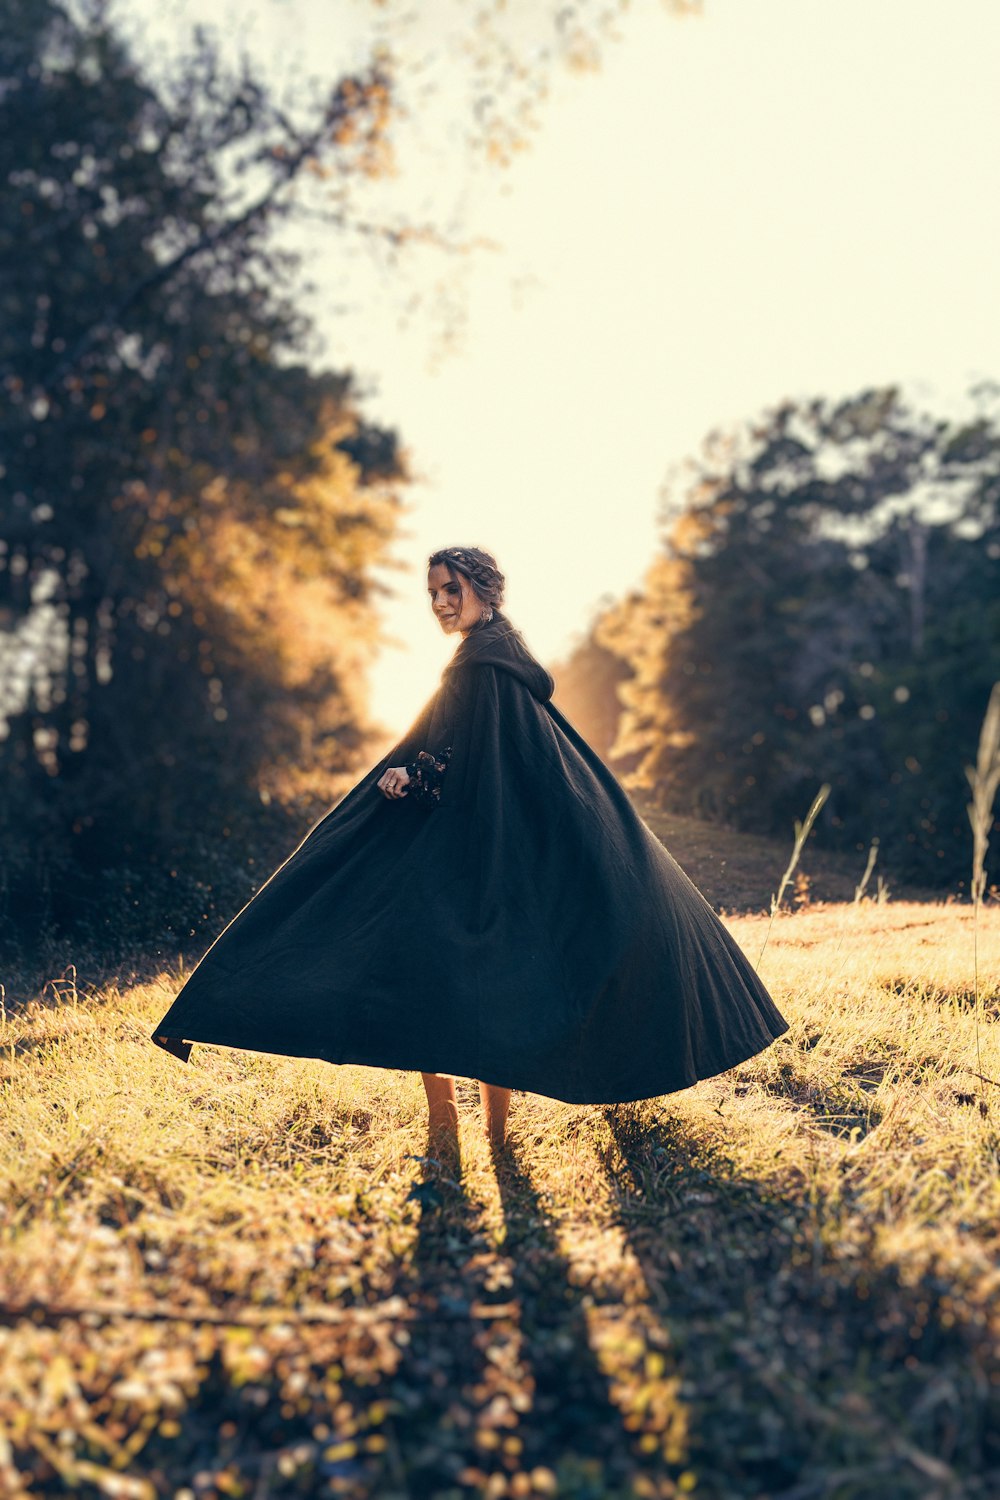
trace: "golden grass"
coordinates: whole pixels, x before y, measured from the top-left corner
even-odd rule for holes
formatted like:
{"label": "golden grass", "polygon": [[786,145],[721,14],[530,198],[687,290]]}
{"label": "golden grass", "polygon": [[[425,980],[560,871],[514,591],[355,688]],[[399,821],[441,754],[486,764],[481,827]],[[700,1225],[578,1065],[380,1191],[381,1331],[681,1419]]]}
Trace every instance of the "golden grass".
{"label": "golden grass", "polygon": [[[0,1142],[0,1487],[12,1492],[206,1496],[308,1493],[359,1496],[786,1496],[794,1500],[983,1495],[997,1482],[1000,1088],[999,1056],[1000,909],[979,910],[981,1068],[976,1068],[970,906],[861,902],[777,914],[760,969],[792,1029],[756,1060],[690,1090],[634,1106],[586,1107],[515,1093],[509,1154],[494,1164],[483,1135],[475,1083],[460,1079],[464,1160],[454,1182],[426,1159],[425,1103],[419,1075],[197,1046],[183,1066],[148,1040],[176,987],[174,976],[82,994],[66,984],[0,1018],[0,1079],[7,1128]],[[728,919],[745,952],[756,959],[768,919],[763,915]]]}

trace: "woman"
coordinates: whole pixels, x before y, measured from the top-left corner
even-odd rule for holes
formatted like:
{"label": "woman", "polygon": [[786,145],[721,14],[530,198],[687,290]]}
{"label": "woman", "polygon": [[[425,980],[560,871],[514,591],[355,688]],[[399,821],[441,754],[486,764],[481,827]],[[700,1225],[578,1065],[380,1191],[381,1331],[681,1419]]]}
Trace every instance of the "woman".
{"label": "woman", "polygon": [[210,946],[151,1036],[185,1062],[194,1041],[293,1055],[422,1071],[432,1131],[458,1129],[454,1074],[479,1079],[490,1143],[502,1144],[511,1089],[519,1088],[574,1103],[626,1102],[676,1091],[748,1059],[788,1028],[732,934],[639,816],[613,773],[550,701],[555,684],[502,611],[504,578],[490,552],[451,546],[428,558],[427,594],[442,631],[462,638],[434,693],[402,740],[326,813]]}

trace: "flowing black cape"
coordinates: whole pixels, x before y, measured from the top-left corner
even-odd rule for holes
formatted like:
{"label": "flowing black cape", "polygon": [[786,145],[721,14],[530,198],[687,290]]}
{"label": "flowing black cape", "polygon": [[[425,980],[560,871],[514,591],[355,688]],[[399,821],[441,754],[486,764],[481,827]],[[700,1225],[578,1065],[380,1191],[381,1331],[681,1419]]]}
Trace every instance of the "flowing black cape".
{"label": "flowing black cape", "polygon": [[[151,1037],[186,1062],[193,1041],[347,1063],[456,1074],[577,1103],[624,1102],[673,1092],[748,1059],[788,1027],[729,930],[638,814],[610,769],[550,701],[554,683],[501,610],[464,639],[442,673],[441,682],[402,740],[323,816],[211,944]],[[376,784],[385,769],[448,746],[452,751],[437,803],[385,799]]]}

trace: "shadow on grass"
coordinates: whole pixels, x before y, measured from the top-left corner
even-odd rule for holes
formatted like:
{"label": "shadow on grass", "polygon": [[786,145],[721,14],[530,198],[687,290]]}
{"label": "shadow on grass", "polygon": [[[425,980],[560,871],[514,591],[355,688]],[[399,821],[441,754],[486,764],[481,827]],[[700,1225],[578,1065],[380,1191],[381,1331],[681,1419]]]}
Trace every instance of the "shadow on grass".
{"label": "shadow on grass", "polygon": [[[419,1315],[406,1326],[401,1359],[388,1391],[395,1411],[390,1423],[393,1443],[385,1474],[405,1481],[405,1494],[415,1500],[470,1492],[502,1495],[550,1493],[595,1500],[635,1494],[629,1482],[646,1462],[636,1454],[590,1341],[582,1292],[569,1281],[569,1263],[559,1247],[556,1225],[512,1144],[492,1152],[506,1228],[499,1251],[480,1229],[482,1207],[468,1198],[454,1160],[425,1159],[424,1180],[414,1194],[420,1201],[420,1220],[412,1256],[391,1287]],[[647,1495],[671,1494],[651,1479]],[[382,1494],[376,1483],[367,1494]]]}
{"label": "shadow on grass", "polygon": [[871,1098],[888,1069],[888,1065],[873,1065],[857,1070],[845,1070],[834,1083],[821,1087],[813,1080],[799,1074],[792,1061],[783,1063],[773,1078],[736,1084],[736,1093],[740,1097],[756,1092],[784,1100],[811,1115],[815,1124],[835,1137],[863,1138],[875,1130],[884,1118],[881,1105]]}
{"label": "shadow on grass", "polygon": [[419,1205],[419,1220],[412,1251],[390,1284],[389,1294],[404,1301],[412,1316],[395,1336],[402,1352],[395,1372],[379,1393],[388,1397],[387,1448],[381,1473],[369,1473],[367,1495],[381,1495],[387,1479],[399,1484],[401,1493],[422,1500],[470,1482],[478,1453],[491,1471],[506,1429],[483,1419],[491,1400],[495,1419],[504,1407],[500,1357],[487,1361],[486,1332],[494,1331],[500,1347],[509,1342],[502,1327],[487,1331],[473,1313],[479,1300],[490,1295],[484,1276],[489,1259],[487,1240],[481,1229],[482,1206],[468,1196],[463,1180],[459,1147],[429,1133],[421,1162],[421,1181],[410,1192]]}
{"label": "shadow on grass", "polygon": [[[879,1254],[878,1225],[839,1179],[784,1198],[739,1173],[713,1141],[651,1102],[596,1110],[583,1120],[611,1187],[611,1222],[590,1220],[588,1233],[614,1254],[604,1287],[579,1254],[571,1266],[554,1213],[516,1146],[494,1158],[506,1234],[498,1246],[456,1163],[424,1161],[416,1230],[386,1218],[383,1199],[351,1218],[359,1271],[354,1299],[331,1286],[323,1251],[344,1241],[338,1219],[318,1224],[310,1251],[315,1271],[292,1296],[265,1307],[219,1283],[216,1323],[165,1316],[162,1325],[74,1316],[40,1327],[13,1313],[0,1326],[0,1352],[19,1385],[0,1389],[0,1423],[14,1435],[11,1464],[33,1494],[110,1493],[125,1472],[150,1494],[347,1495],[353,1500],[430,1500],[557,1495],[563,1500],[647,1500],[692,1492],[702,1500],[984,1500],[1000,1491],[1000,1390],[992,1268],[985,1257],[898,1266]],[[207,1247],[196,1245],[182,1268],[178,1246],[177,1284],[194,1279]],[[73,1371],[73,1381],[43,1375],[58,1356]],[[328,1322],[296,1306],[300,1297],[321,1308]],[[676,1461],[667,1458],[672,1422],[677,1422]]]}
{"label": "shadow on grass", "polygon": [[1000,1479],[997,1359],[986,1278],[957,1286],[954,1265],[907,1272],[878,1255],[874,1225],[853,1205],[843,1184],[836,1200],[779,1197],[737,1174],[721,1152],[669,1116],[630,1105],[605,1109],[614,1147],[603,1154],[621,1222],[674,1349],[692,1411],[690,1462],[702,1496],[761,1496],[782,1500],[923,1500],[990,1495]]}
{"label": "shadow on grass", "polygon": [[628,1494],[638,1471],[652,1475],[657,1461],[637,1451],[633,1433],[623,1425],[623,1415],[592,1345],[586,1306],[593,1300],[570,1276],[570,1262],[560,1246],[555,1219],[535,1186],[517,1147],[510,1143],[492,1155],[507,1229],[504,1244],[512,1277],[511,1294],[521,1306],[522,1357],[532,1376],[534,1394],[530,1432],[526,1436],[527,1466],[542,1464],[557,1469],[562,1487],[574,1494],[585,1494],[592,1478],[596,1495]]}

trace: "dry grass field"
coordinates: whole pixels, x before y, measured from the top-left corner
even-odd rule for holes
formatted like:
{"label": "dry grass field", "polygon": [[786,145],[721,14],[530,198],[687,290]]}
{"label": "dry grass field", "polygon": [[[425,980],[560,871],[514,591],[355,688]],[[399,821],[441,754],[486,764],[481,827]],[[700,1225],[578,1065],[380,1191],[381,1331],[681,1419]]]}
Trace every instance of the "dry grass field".
{"label": "dry grass field", "polygon": [[[69,973],[0,1015],[0,1083],[6,1127],[0,1140],[0,1492],[212,1499],[280,1495],[391,1497],[770,1497],[774,1500],[937,1500],[1000,1495],[1000,1040],[1000,909],[991,901],[979,913],[979,1006],[974,991],[970,905],[869,901],[809,905],[773,920],[760,968],[792,1030],[752,1063],[681,1093],[633,1105],[579,1107],[515,1093],[508,1150],[493,1161],[482,1132],[475,1084],[462,1080],[462,1164],[428,1160],[420,1076],[198,1046],[184,1066],[147,1039],[177,985],[169,972],[140,983],[87,985]],[[769,924],[764,915],[727,919],[755,962]]]}

